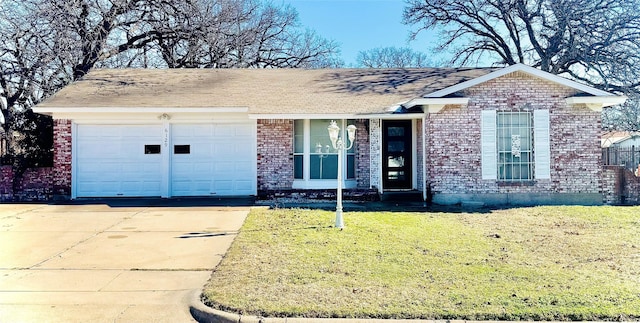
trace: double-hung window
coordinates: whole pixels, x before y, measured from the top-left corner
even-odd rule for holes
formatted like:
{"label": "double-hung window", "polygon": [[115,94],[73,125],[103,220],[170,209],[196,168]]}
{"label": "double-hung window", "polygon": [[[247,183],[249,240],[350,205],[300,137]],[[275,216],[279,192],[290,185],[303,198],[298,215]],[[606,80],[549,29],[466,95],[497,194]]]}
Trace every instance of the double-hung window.
{"label": "double-hung window", "polygon": [[486,180],[497,180],[503,182],[523,182],[541,179],[550,179],[550,119],[549,110],[523,110],[507,111],[485,110],[481,112],[481,166],[482,178]]}
{"label": "double-hung window", "polygon": [[497,152],[498,180],[505,181],[527,181],[533,179],[533,127],[532,112],[497,112],[497,121],[496,125],[497,137]]}
{"label": "double-hung window", "polygon": [[[301,188],[336,188],[338,154],[343,153],[342,178],[346,180],[353,180],[355,177],[355,144],[350,150],[341,152],[333,148],[327,129],[331,120],[304,119],[304,120],[294,120],[294,187]],[[347,139],[346,130],[347,125],[355,124],[355,120],[336,120],[341,130],[340,138]]]}

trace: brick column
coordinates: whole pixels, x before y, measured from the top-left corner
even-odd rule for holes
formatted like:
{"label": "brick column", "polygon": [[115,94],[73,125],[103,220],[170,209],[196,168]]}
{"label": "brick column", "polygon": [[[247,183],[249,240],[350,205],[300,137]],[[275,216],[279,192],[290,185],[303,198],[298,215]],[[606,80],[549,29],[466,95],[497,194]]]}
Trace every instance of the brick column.
{"label": "brick column", "polygon": [[365,119],[360,119],[356,121],[357,130],[356,137],[356,172],[357,188],[364,188],[368,189],[370,186],[370,155],[369,132],[369,120]]}
{"label": "brick column", "polygon": [[71,120],[63,119],[56,119],[54,122],[54,146],[53,181],[53,193],[56,198],[70,198],[71,194],[71,182],[72,172],[71,168],[72,160],[72,124]]}
{"label": "brick column", "polygon": [[262,119],[257,122],[257,173],[258,194],[270,190],[291,189],[294,175],[293,154],[293,120],[266,120]]}

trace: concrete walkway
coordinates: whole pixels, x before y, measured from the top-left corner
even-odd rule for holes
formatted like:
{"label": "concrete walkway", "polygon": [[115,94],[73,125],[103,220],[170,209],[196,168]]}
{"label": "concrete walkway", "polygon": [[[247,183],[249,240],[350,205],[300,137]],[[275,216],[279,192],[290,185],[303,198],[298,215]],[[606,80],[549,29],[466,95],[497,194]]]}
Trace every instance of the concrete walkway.
{"label": "concrete walkway", "polygon": [[188,310],[190,303],[206,283],[213,269],[225,253],[248,214],[249,207],[183,206],[118,206],[97,203],[84,205],[54,205],[0,204],[0,322],[194,322]]}

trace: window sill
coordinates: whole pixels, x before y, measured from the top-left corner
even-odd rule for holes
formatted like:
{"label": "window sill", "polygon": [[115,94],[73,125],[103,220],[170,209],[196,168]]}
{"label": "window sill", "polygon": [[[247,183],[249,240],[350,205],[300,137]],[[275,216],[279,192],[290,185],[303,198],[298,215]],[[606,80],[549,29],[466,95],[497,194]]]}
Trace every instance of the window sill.
{"label": "window sill", "polygon": [[497,183],[499,187],[517,187],[530,186],[534,186],[537,182],[534,180],[524,180],[522,181],[498,181]]}
{"label": "window sill", "polygon": [[[297,179],[293,181],[292,186],[293,189],[337,189],[337,180],[307,180]],[[349,179],[347,180],[343,180],[343,185],[342,185],[344,189],[351,189],[357,187],[357,183],[355,179]]]}

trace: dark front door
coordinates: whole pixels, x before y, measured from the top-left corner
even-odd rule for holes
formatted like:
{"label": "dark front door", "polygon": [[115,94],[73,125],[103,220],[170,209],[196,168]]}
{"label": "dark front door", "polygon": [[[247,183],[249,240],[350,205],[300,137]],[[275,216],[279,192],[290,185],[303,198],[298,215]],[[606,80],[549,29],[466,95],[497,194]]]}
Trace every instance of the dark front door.
{"label": "dark front door", "polygon": [[392,121],[383,121],[383,164],[382,168],[383,174],[383,189],[412,189],[412,122],[409,120],[394,120]]}

